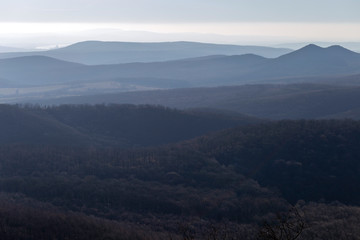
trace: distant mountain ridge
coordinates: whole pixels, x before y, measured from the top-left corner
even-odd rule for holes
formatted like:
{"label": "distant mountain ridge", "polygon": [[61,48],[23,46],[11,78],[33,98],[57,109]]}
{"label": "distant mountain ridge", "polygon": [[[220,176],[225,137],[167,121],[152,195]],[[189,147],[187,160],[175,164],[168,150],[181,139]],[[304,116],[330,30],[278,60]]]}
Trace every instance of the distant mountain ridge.
{"label": "distant mountain ridge", "polygon": [[65,61],[76,62],[91,65],[128,63],[135,62],[148,62],[165,61],[213,55],[231,55],[254,54],[266,57],[276,57],[292,51],[291,49],[266,47],[260,46],[246,46],[234,45],[216,44],[193,42],[155,42],[151,43],[129,42],[112,42],[90,41],[81,42],[62,48],[30,53],[26,52],[10,53],[0,53],[0,58],[7,58],[24,56],[39,55],[57,58]]}
{"label": "distant mountain ridge", "polygon": [[331,46],[326,48],[322,48],[313,44],[310,44],[301,49],[284,55],[277,58],[269,67],[282,67],[281,71],[285,71],[290,75],[298,74],[311,75],[315,75],[322,71],[327,71],[329,75],[332,74],[347,73],[357,71],[360,63],[360,54],[354,52],[340,46]]}
{"label": "distant mountain ridge", "polygon": [[[326,48],[322,48],[315,45],[309,45],[301,49],[274,59],[266,58],[252,54],[226,56],[222,55],[216,55],[168,61],[145,63],[133,63],[89,66],[55,59],[43,56],[34,56],[5,59],[0,60],[0,77],[9,85],[14,84],[12,91],[15,92],[14,88],[27,87],[26,93],[34,92],[32,96],[41,94],[38,89],[30,89],[28,88],[39,86],[46,90],[48,95],[58,96],[96,94],[111,92],[157,89],[224,86],[248,84],[295,83],[303,82],[322,83],[330,82],[337,83],[346,77],[348,82],[360,84],[360,80],[355,77],[360,74],[360,54],[351,51],[339,46],[334,46]],[[47,91],[46,86],[50,86],[57,91]],[[11,97],[19,97],[7,93]]]}

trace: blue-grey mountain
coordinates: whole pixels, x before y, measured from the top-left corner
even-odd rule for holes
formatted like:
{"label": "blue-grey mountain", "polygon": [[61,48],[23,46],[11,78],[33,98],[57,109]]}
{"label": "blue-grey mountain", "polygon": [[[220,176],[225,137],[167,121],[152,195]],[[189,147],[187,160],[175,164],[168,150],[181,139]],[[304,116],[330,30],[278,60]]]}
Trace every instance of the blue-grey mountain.
{"label": "blue-grey mountain", "polygon": [[231,55],[254,54],[266,57],[276,57],[291,52],[291,49],[283,48],[277,48],[257,46],[247,46],[231,45],[215,44],[191,42],[170,42],[148,43],[122,42],[111,42],[87,41],[74,44],[67,47],[46,51],[42,51],[30,53],[26,52],[10,53],[4,53],[0,54],[0,58],[6,58],[37,55],[47,56],[60,59],[66,61],[77,62],[90,65],[109,64],[114,64],[136,62],[146,62],[165,61],[196,57],[212,55]]}
{"label": "blue-grey mountain", "polygon": [[[46,97],[71,96],[142,90],[199,87],[207,87],[265,83],[299,83],[304,82],[342,84],[348,83],[359,84],[360,66],[360,54],[351,51],[339,46],[323,48],[314,45],[310,45],[301,49],[274,59],[266,58],[252,54],[225,56],[227,55],[217,55],[162,62],[98,65],[92,66],[60,60],[43,56],[36,56],[20,57],[0,60],[0,78],[8,88],[4,93],[0,93],[0,97],[9,99],[8,101],[15,101],[21,97],[44,97],[42,93],[46,92]],[[26,87],[26,91],[21,90]]]}

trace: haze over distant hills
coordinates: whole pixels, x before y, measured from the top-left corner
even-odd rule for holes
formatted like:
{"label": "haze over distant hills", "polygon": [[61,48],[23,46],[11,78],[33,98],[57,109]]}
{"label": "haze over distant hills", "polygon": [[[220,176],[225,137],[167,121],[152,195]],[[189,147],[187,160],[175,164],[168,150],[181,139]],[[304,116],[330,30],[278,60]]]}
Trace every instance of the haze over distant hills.
{"label": "haze over distant hills", "polygon": [[5,53],[16,52],[23,51],[25,50],[17,48],[2,46],[0,46],[0,55],[1,53]]}
{"label": "haze over distant hills", "polygon": [[[360,53],[360,42],[311,42],[313,44],[315,44],[322,47],[327,47],[335,45],[339,45],[356,52]],[[275,47],[283,48],[298,49],[309,44],[310,44],[310,42],[297,42],[299,43],[285,43],[273,45]]]}
{"label": "haze over distant hills", "polygon": [[[0,59],[0,81],[4,84],[0,91],[0,97],[3,102],[23,101],[30,98],[53,98],[71,96],[78,96],[130,91],[179,88],[224,86],[248,84],[259,84],[298,83],[307,82],[311,83],[352,84],[358,85],[360,72],[360,54],[351,51],[340,46],[334,46],[323,48],[313,45],[309,45],[301,49],[272,59],[252,54],[236,55],[216,55],[159,62],[100,65],[91,66],[78,63],[65,61],[45,56],[28,56],[4,59]],[[89,49],[82,44],[73,46],[67,49],[75,48],[80,49],[80,45],[85,52]],[[107,45],[103,46],[107,50]]]}
{"label": "haze over distant hills", "polygon": [[49,104],[91,104],[110,103],[145,104],[162,105],[175,108],[184,109],[194,108],[199,109],[219,109],[252,115],[260,118],[277,119],[312,119],[335,118],[347,118],[360,119],[360,86],[338,86],[319,84],[307,84],[264,84],[206,88],[195,88],[149,91],[133,92],[87,96],[72,97],[53,99],[46,99],[34,101],[34,103]]}
{"label": "haze over distant hills", "polygon": [[4,59],[0,59],[0,73],[3,78],[8,79],[8,81],[16,85],[19,84],[24,86],[29,85],[35,85],[61,83],[65,83],[73,80],[77,78],[76,73],[77,70],[83,66],[81,64],[68,62],[48,57],[34,55],[34,56],[23,57]]}
{"label": "haze over distant hills", "polygon": [[6,53],[0,53],[0,58],[11,58],[16,57],[38,55],[56,58],[67,61],[75,62],[92,65],[107,64],[113,64],[137,62],[146,62],[165,61],[211,55],[240,55],[249,53],[272,58],[291,52],[293,50],[286,48],[277,48],[257,46],[248,46],[230,45],[190,42],[171,42],[147,43],[125,42],[112,42],[90,41],[76,43],[67,47],[45,51],[41,51],[29,53],[28,52]]}
{"label": "haze over distant hills", "polygon": [[359,73],[360,55],[340,46],[333,46],[324,48],[311,44],[301,49],[284,55],[272,61],[268,64],[260,68],[261,71],[264,77],[269,76],[269,74],[276,76],[305,76],[328,75],[326,76],[345,74]]}
{"label": "haze over distant hills", "polygon": [[[49,83],[53,77],[62,79],[62,82],[92,80],[96,79],[123,78],[154,78],[180,80],[188,81],[190,85],[208,85],[212,83],[216,85],[228,84],[229,82],[236,83],[243,81],[263,80],[273,78],[294,77],[317,76],[322,75],[326,76],[335,75],[360,73],[360,54],[348,50],[339,46],[334,46],[327,48],[321,48],[314,45],[310,45],[301,49],[274,59],[268,59],[251,54],[227,56],[222,55],[218,55],[171,61],[148,63],[139,63],[108,65],[88,66],[70,63],[43,56],[36,56],[32,52],[32,56],[12,58],[0,60],[1,67],[0,72],[1,76],[6,79],[18,81],[22,80],[23,84],[30,85],[35,78],[38,81],[42,80],[43,85]],[[61,69],[62,71],[54,72],[54,69]],[[38,69],[42,72],[32,72]],[[48,76],[49,72],[52,76]],[[32,74],[30,78],[28,74]]]}

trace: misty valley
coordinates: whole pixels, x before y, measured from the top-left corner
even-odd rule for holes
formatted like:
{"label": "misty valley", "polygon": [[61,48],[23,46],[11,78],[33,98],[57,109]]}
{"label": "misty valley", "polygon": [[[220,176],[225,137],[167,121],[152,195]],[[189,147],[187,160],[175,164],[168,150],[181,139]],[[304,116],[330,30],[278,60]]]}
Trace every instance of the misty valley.
{"label": "misty valley", "polygon": [[360,54],[338,45],[323,47],[311,44],[296,50],[284,48],[201,43],[197,42],[169,42],[147,43],[86,41],[46,51],[0,51],[0,239],[40,240],[44,239],[109,239],[147,239],[277,240],[360,239]]}

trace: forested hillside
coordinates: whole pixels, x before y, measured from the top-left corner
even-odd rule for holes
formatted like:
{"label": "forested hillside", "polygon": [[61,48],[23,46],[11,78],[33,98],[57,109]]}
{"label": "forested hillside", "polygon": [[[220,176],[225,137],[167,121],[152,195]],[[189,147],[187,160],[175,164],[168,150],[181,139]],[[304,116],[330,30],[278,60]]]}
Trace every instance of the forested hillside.
{"label": "forested hillside", "polygon": [[105,105],[87,106],[65,105],[57,107],[41,107],[0,105],[0,129],[2,133],[0,137],[0,143],[5,144],[21,143],[26,144],[40,144],[90,146],[88,145],[105,146],[132,147],[137,146],[151,146],[170,143],[192,138],[207,133],[240,125],[256,123],[261,120],[244,115],[238,115],[221,114],[214,112],[194,111],[188,112],[147,105],[138,106],[132,105]]}
{"label": "forested hillside", "polygon": [[338,200],[344,203],[360,205],[360,197],[357,193],[358,187],[356,183],[360,182],[359,174],[360,164],[360,122],[348,120],[324,120],[318,121],[312,120],[282,121],[229,130],[212,137],[206,137],[199,139],[200,149],[212,156],[221,164],[232,167],[237,172],[256,180],[263,186],[274,187],[280,190],[284,198],[293,203],[301,199],[308,201],[333,201]]}
{"label": "forested hillside", "polygon": [[[355,240],[359,233],[356,226],[360,217],[359,207],[360,201],[359,186],[360,125],[358,121],[343,120],[262,122],[226,130],[183,142],[159,147],[123,149],[109,146],[56,146],[46,143],[37,146],[26,144],[1,144],[0,149],[0,188],[3,192],[0,213],[4,219],[2,235],[10,239],[49,239],[53,231],[66,232],[57,239],[85,239],[79,236],[85,231],[91,239],[101,239],[105,236],[109,239],[189,239],[186,234],[203,239],[225,231],[229,239],[256,239],[265,220],[276,225],[276,214],[285,213],[295,204],[301,218],[306,224],[300,239],[339,239],[350,236]],[[65,114],[67,107],[45,110],[46,114],[67,121],[76,122],[76,113],[73,120]],[[40,234],[26,219],[30,219],[46,229]],[[81,115],[93,108],[73,107]],[[58,222],[56,230],[46,227],[49,222]],[[74,222],[71,227],[63,221]]]}

